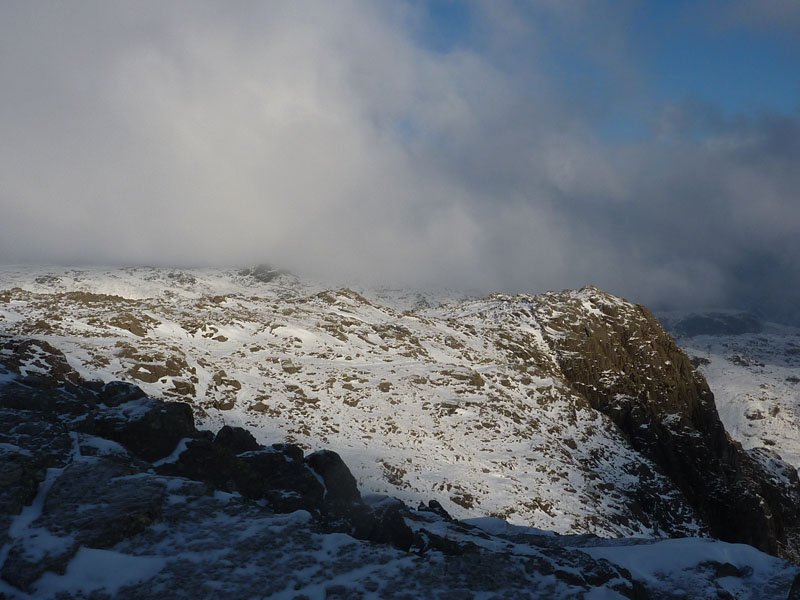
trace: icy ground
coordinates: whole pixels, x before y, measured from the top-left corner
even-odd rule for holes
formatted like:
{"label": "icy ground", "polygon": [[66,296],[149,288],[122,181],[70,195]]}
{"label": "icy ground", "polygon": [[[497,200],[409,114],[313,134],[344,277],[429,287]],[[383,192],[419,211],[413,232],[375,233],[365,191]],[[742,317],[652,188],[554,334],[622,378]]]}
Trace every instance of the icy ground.
{"label": "icy ground", "polygon": [[[578,555],[582,552],[628,570],[653,599],[722,598],[723,591],[740,600],[773,600],[786,597],[798,569],[746,546],[694,538],[649,542],[618,540],[613,546],[595,542],[587,547],[567,539],[552,551],[517,539],[526,537],[524,530],[510,537],[482,535],[480,530],[454,534],[457,540],[499,550],[450,556],[435,553],[419,556],[358,541],[344,534],[317,534],[309,522],[309,514],[302,511],[286,515],[266,515],[237,506],[235,498],[211,497],[187,504],[177,489],[171,499],[182,520],[191,515],[185,526],[157,525],[137,539],[110,550],[82,549],[74,556],[63,576],[48,572],[36,584],[30,596],[0,585],[0,593],[7,592],[10,598],[96,598],[114,597],[119,600],[166,597],[195,599],[229,597],[283,600],[378,599],[434,599],[467,598],[490,600],[549,598],[625,599],[632,589],[620,578],[587,590],[582,585],[570,585],[569,571],[577,584],[581,573]],[[532,571],[529,563],[562,571],[559,576]]]}
{"label": "icy ground", "polygon": [[[184,488],[192,484],[166,480],[170,493],[166,519],[135,538],[110,549],[80,548],[62,575],[46,572],[35,584],[30,596],[0,582],[0,592],[10,598],[115,598],[119,600],[166,597],[194,599],[228,597],[284,600],[373,599],[424,599],[469,598],[491,600],[537,598],[625,598],[632,588],[620,577],[586,590],[582,584],[581,552],[626,569],[651,594],[647,598],[718,598],[724,590],[740,600],[772,600],[786,597],[798,568],[746,546],[695,538],[663,541],[617,540],[607,546],[600,540],[547,538],[541,531],[507,527],[503,534],[489,535],[475,528],[425,521],[418,515],[421,525],[436,526],[458,541],[487,549],[450,557],[436,552],[420,556],[360,541],[344,534],[317,534],[307,512],[301,511],[280,516],[244,506],[238,498],[219,493],[206,497],[187,496]],[[30,550],[46,552],[46,547],[39,549],[33,543]]]}

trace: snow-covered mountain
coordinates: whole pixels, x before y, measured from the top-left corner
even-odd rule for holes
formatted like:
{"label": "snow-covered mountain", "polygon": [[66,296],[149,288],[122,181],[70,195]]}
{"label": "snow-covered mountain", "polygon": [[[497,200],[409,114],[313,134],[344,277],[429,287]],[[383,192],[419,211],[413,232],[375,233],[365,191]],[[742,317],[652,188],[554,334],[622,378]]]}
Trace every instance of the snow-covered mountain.
{"label": "snow-covered mountain", "polygon": [[730,435],[747,449],[764,448],[776,453],[796,468],[800,468],[800,328],[765,321],[753,314],[735,311],[706,311],[697,313],[666,313],[658,316],[689,355],[709,383],[714,393],[720,417]]}
{"label": "snow-covered mountain", "polygon": [[[676,536],[712,534],[786,556],[797,556],[797,474],[767,452],[742,450],[727,439],[704,379],[647,310],[593,288],[544,295],[466,299],[447,294],[341,288],[312,283],[269,268],[233,270],[5,268],[0,269],[0,333],[17,339],[40,340],[65,353],[69,366],[85,378],[133,382],[154,398],[189,401],[202,425],[216,431],[225,424],[248,428],[260,443],[289,442],[309,450],[327,447],[342,455],[363,492],[389,494],[413,505],[434,498],[457,518],[492,516],[561,533],[591,533],[604,536]],[[34,345],[19,369],[24,375],[52,369],[44,351]]]}
{"label": "snow-covered mountain", "polygon": [[[260,446],[245,429],[224,427],[216,434],[195,429],[190,405],[149,400],[134,384],[84,382],[59,351],[42,341],[4,340],[0,372],[0,597],[8,600],[57,599],[62,600],[168,598],[249,598],[331,600],[486,598],[490,600],[594,598],[652,600],[686,598],[792,599],[799,586],[798,567],[749,547],[699,537],[668,540],[602,539],[591,536],[560,536],[538,529],[516,526],[491,517],[456,522],[435,501],[413,509],[388,496],[361,496],[347,467],[336,454],[325,450],[305,456],[299,447],[286,444]],[[42,369],[37,375],[23,375],[34,356]]]}

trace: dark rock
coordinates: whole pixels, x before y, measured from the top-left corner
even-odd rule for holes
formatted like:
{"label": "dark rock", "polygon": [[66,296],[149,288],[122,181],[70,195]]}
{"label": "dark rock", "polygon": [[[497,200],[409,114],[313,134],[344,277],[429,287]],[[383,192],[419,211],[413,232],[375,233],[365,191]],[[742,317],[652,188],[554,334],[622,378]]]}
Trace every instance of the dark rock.
{"label": "dark rock", "polygon": [[219,430],[213,442],[231,450],[235,454],[240,454],[246,452],[259,450],[261,447],[256,441],[252,434],[244,428],[225,425]]}
{"label": "dark rock", "polygon": [[[64,540],[64,546],[53,549],[43,554],[29,552],[21,543],[11,545],[0,575],[4,581],[22,591],[30,594],[32,584],[38,580],[43,574],[49,571],[59,574],[64,574],[69,561],[77,550],[72,540]],[[4,596],[0,595],[1,599],[5,600]]]}
{"label": "dark rock", "polygon": [[[163,483],[140,473],[140,464],[107,459],[84,457],[64,469],[48,493],[41,516],[33,522],[32,527],[39,533],[16,541],[11,547],[2,571],[2,578],[19,589],[29,591],[31,584],[47,571],[63,573],[69,561],[80,546],[96,548],[108,548],[141,532],[159,518],[165,497],[165,487]],[[50,540],[44,549],[37,548],[36,535],[46,535]]]}
{"label": "dark rock", "polygon": [[301,447],[294,444],[284,443],[271,444],[271,448],[292,460],[298,461],[302,461],[304,457],[304,453]]}
{"label": "dark rock", "polygon": [[186,449],[182,452],[176,462],[164,464],[156,469],[161,474],[184,477],[209,484],[214,489],[229,492],[238,491],[237,479],[241,479],[244,466],[230,449],[208,440],[195,440],[187,443]]}
{"label": "dark rock", "polygon": [[[14,480],[20,483],[32,474],[39,482],[43,479],[46,469],[53,467],[63,467],[68,463],[73,447],[73,440],[65,426],[59,421],[51,416],[31,411],[14,411],[0,408],[0,443],[8,445],[5,450],[0,450],[1,468],[8,468],[9,481]],[[11,474],[18,466],[27,474],[20,479]]]}
{"label": "dark rock", "polygon": [[164,482],[141,471],[145,465],[123,460],[95,457],[85,457],[67,467],[54,484],[47,497],[40,523],[57,535],[75,534],[78,544],[96,548],[110,548],[122,540],[137,534],[159,518],[166,495]]}
{"label": "dark rock", "polygon": [[749,577],[752,573],[752,567],[747,566],[740,568],[728,562],[721,563],[719,562],[715,562],[711,563],[701,563],[700,568],[707,566],[713,569],[716,578],[732,577],[741,578]]}
{"label": "dark rock", "polygon": [[431,551],[437,551],[447,555],[455,556],[481,552],[480,548],[472,542],[460,542],[434,533],[426,530],[422,530],[414,534],[414,541],[410,550],[420,554],[424,554]]}
{"label": "dark rock", "polygon": [[205,440],[210,442],[214,440],[215,434],[208,430],[199,430],[195,436],[197,440]]}
{"label": "dark rock", "polygon": [[361,497],[354,477],[339,455],[332,451],[322,450],[313,453],[304,459],[307,465],[323,479],[326,491],[325,502],[331,504],[348,504],[361,501]]}
{"label": "dark rock", "polygon": [[386,543],[404,551],[409,551],[415,542],[415,534],[403,518],[409,513],[402,501],[391,501],[369,509],[365,507],[352,515],[353,530],[352,535],[357,538],[378,543]]}
{"label": "dark rock", "polygon": [[795,577],[793,581],[788,595],[787,600],[800,600],[800,572]]}
{"label": "dark rock", "polygon": [[420,503],[420,504],[417,510],[420,511],[425,511],[433,513],[447,521],[453,521],[453,518],[451,516],[438,501],[434,500],[429,500],[427,507],[424,503]]}
{"label": "dark rock", "polygon": [[128,382],[116,381],[105,383],[98,381],[94,381],[85,383],[85,386],[93,390],[96,394],[99,402],[109,407],[116,407],[127,402],[140,399],[145,398],[146,394],[137,386]]}
{"label": "dark rock", "polygon": [[180,476],[204,482],[213,488],[228,492],[238,492],[247,498],[267,500],[275,512],[291,512],[297,510],[321,511],[323,507],[325,498],[325,489],[314,473],[303,463],[273,449],[267,449],[245,452],[238,455],[224,445],[206,440],[195,440],[188,443],[186,449],[176,462],[162,465],[156,470],[166,475]]}
{"label": "dark rock", "polygon": [[0,549],[9,541],[8,533],[13,517],[21,512],[23,507],[31,503],[35,497],[40,483],[44,477],[44,471],[40,461],[28,453],[0,450]]}
{"label": "dark rock", "polygon": [[99,412],[94,418],[78,424],[80,430],[118,442],[132,453],[140,458],[151,462],[166,457],[172,453],[181,439],[197,437],[199,433],[195,427],[191,405],[181,402],[165,403],[147,399],[127,402],[111,409]]}
{"label": "dark rock", "polygon": [[[321,533],[343,531],[357,538],[433,556],[402,561],[399,578],[384,586],[374,581],[362,588],[382,596],[393,593],[387,585],[413,583],[415,590],[445,590],[443,597],[525,597],[530,585],[545,579],[580,597],[599,586],[636,600],[648,599],[647,592],[626,571],[580,551],[560,546],[568,538],[575,544],[580,536],[544,536],[520,533],[498,538],[456,521],[434,500],[415,513],[398,500],[380,500],[368,506],[361,500],[353,476],[337,454],[323,450],[304,459],[302,448],[287,443],[261,449],[244,429],[225,428],[216,435],[195,430],[190,407],[142,398],[135,386],[88,383],[49,387],[47,379],[27,378],[19,385],[41,410],[0,409],[0,545],[9,550],[0,575],[20,590],[29,591],[46,570],[63,574],[78,548],[113,548],[129,555],[170,552],[171,545],[187,544],[177,553],[201,548],[214,558],[169,562],[157,579],[121,589],[118,596],[130,598],[182,595],[205,597],[211,588],[201,585],[210,580],[234,596],[270,595],[286,586],[282,569],[271,591],[223,587],[224,578],[233,570],[247,571],[242,577],[250,582],[254,569],[234,569],[237,557],[275,546],[276,553],[261,553],[258,566],[284,564],[290,573],[306,572],[321,555],[310,551]],[[746,518],[758,517],[759,506],[747,504],[756,498],[747,486],[768,471],[774,477],[756,489],[769,508],[792,503],[791,489],[798,484],[797,474],[767,450],[743,452],[727,446],[709,450],[701,429],[703,406],[673,422],[663,420],[656,401],[649,409],[633,394],[615,406],[608,398],[595,398],[622,420],[652,424],[662,438],[643,437],[636,442],[656,453],[649,443],[664,443],[683,465],[710,457],[723,467],[720,478]],[[41,514],[23,533],[9,534],[10,515],[31,501],[37,490],[48,491]],[[703,568],[715,577],[751,578],[752,572],[727,563],[709,563]],[[363,573],[363,564],[347,545],[326,564]],[[191,439],[176,461],[156,467],[142,458],[166,456],[186,437]],[[780,532],[756,518],[749,526],[754,539],[761,529],[764,543],[780,539]],[[269,510],[294,511],[301,507],[311,512],[312,520],[297,514],[276,527]],[[330,597],[350,597],[351,590],[334,582],[322,585]],[[378,546],[361,545],[360,558],[376,550],[389,561],[398,555]],[[534,553],[514,554],[515,538],[524,536]],[[126,453],[80,431],[118,441],[132,452]],[[491,538],[505,550],[488,552],[482,545]],[[293,555],[285,555],[282,544],[294,540]],[[97,456],[80,455],[81,447],[98,449]],[[240,492],[232,496],[209,493],[211,489]],[[59,472],[49,471],[44,489],[41,480],[48,467],[59,467]],[[63,408],[71,404],[83,406],[81,414]],[[789,598],[800,597],[796,581]],[[90,593],[91,597],[107,597],[103,590]],[[642,495],[642,505],[652,500]]]}
{"label": "dark rock", "polygon": [[35,380],[28,380],[36,387],[56,388],[68,383],[78,385],[83,382],[82,378],[68,363],[63,353],[47,342],[34,339],[0,338],[0,348],[3,364],[12,372],[22,375],[26,375],[28,371],[33,369],[35,373]]}
{"label": "dark rock", "polygon": [[[574,390],[586,397],[593,407],[609,416],[622,431],[635,449],[651,460],[670,478],[709,527],[712,535],[726,541],[750,544],[764,551],[800,561],[800,485],[793,483],[787,486],[769,476],[768,472],[728,437],[719,418],[712,394],[705,380],[693,367],[689,360],[646,307],[622,303],[598,290],[592,290],[591,301],[603,312],[603,317],[566,318],[551,325],[565,334],[546,338],[558,357],[560,367]],[[625,373],[625,377],[605,378],[607,372]],[[645,352],[640,340],[646,340]]]}
{"label": "dark rock", "polygon": [[266,498],[277,512],[289,512],[300,509],[315,511],[321,510],[326,500],[324,487],[314,472],[301,461],[292,456],[270,449],[266,449],[261,451],[246,453],[239,457],[242,463],[248,467],[247,476],[238,482],[240,490],[244,495],[257,498]]}
{"label": "dark rock", "polygon": [[732,363],[738,366],[742,366],[746,367],[751,366],[750,360],[741,356],[737,354],[735,354],[728,357],[728,360]]}
{"label": "dark rock", "polygon": [[31,456],[18,452],[5,452],[0,449],[0,518],[19,514],[23,507],[31,503],[36,495],[38,487],[43,475],[40,462]]}
{"label": "dark rock", "polygon": [[79,395],[60,389],[49,387],[51,384],[47,380],[34,377],[25,377],[17,381],[13,381],[5,385],[0,396],[0,407],[16,410],[25,410],[59,414],[80,415],[88,413],[95,405],[93,396],[85,390],[83,394]]}
{"label": "dark rock", "polygon": [[280,276],[288,274],[289,272],[285,270],[277,269],[267,264],[261,264],[252,268],[240,270],[239,274],[243,276],[249,276],[263,283],[268,283]]}

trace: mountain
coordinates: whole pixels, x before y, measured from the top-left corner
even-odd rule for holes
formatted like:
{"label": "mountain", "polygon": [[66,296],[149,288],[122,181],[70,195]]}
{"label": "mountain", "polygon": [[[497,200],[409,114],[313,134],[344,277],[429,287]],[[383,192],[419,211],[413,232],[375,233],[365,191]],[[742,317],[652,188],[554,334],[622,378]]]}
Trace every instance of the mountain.
{"label": "mountain", "polygon": [[[63,354],[44,341],[4,340],[0,368],[0,598],[118,599],[251,597],[281,599],[474,598],[627,598],[636,600],[678,598],[796,598],[800,568],[746,546],[699,538],[667,540],[629,539],[604,540],[590,535],[564,536],[491,518],[456,521],[434,500],[415,509],[387,496],[361,496],[349,469],[334,452],[324,450],[305,455],[300,447],[283,443],[262,446],[244,429],[225,426],[216,433],[196,429],[190,404],[153,400],[131,383],[86,381],[68,365]],[[38,365],[37,375],[24,375],[34,360]]]}
{"label": "mountain", "polygon": [[[727,435],[706,380],[648,310],[593,288],[557,293],[465,299],[453,295],[332,287],[309,282],[274,269],[219,270],[131,269],[3,269],[0,273],[0,331],[11,340],[27,340],[31,349],[16,367],[23,376],[70,367],[83,379],[122,380],[136,385],[152,398],[190,403],[201,426],[217,431],[225,424],[250,430],[259,444],[288,443],[309,452],[328,447],[343,458],[363,493],[392,495],[413,506],[434,499],[456,518],[496,517],[513,524],[572,534],[663,537],[710,535],[797,560],[799,490],[796,470],[769,452],[739,444]],[[66,366],[53,363],[35,342],[45,342],[66,357]]]}
{"label": "mountain", "polygon": [[707,380],[714,391],[718,412],[727,432],[746,449],[781,458],[796,468],[800,468],[800,328],[766,321],[753,314],[739,311],[706,311],[686,313],[665,313],[659,317]]}

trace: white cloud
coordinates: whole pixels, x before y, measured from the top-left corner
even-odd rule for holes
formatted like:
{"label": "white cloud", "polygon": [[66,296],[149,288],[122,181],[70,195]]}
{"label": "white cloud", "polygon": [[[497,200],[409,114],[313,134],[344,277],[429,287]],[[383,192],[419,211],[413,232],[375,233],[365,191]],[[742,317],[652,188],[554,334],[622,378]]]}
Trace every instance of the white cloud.
{"label": "white cloud", "polygon": [[[119,3],[99,2],[74,4],[4,4],[0,11],[0,134],[0,260],[196,264],[244,264],[266,260],[298,270],[425,284],[436,282],[472,288],[539,291],[594,283],[635,300],[653,303],[748,301],[733,278],[748,246],[743,237],[757,222],[758,240],[778,239],[783,253],[799,235],[796,203],[790,193],[798,179],[785,164],[795,135],[766,121],[714,122],[716,140],[754,138],[757,160],[727,143],[695,143],[684,132],[709,121],[708,112],[685,106],[669,117],[669,136],[625,145],[604,143],[592,135],[593,102],[559,86],[538,54],[547,42],[524,45],[531,54],[508,61],[509,47],[436,53],[420,40],[418,6],[389,2]],[[596,31],[602,64],[615,65],[613,81],[623,81],[633,67],[610,40],[618,26]],[[507,5],[491,11],[496,42],[505,19],[518,13]],[[562,15],[573,33],[591,26],[579,13]],[[514,28],[514,36],[537,35],[536,22]],[[631,88],[622,86],[616,99],[624,103]],[[769,203],[765,212],[754,198]]]}

